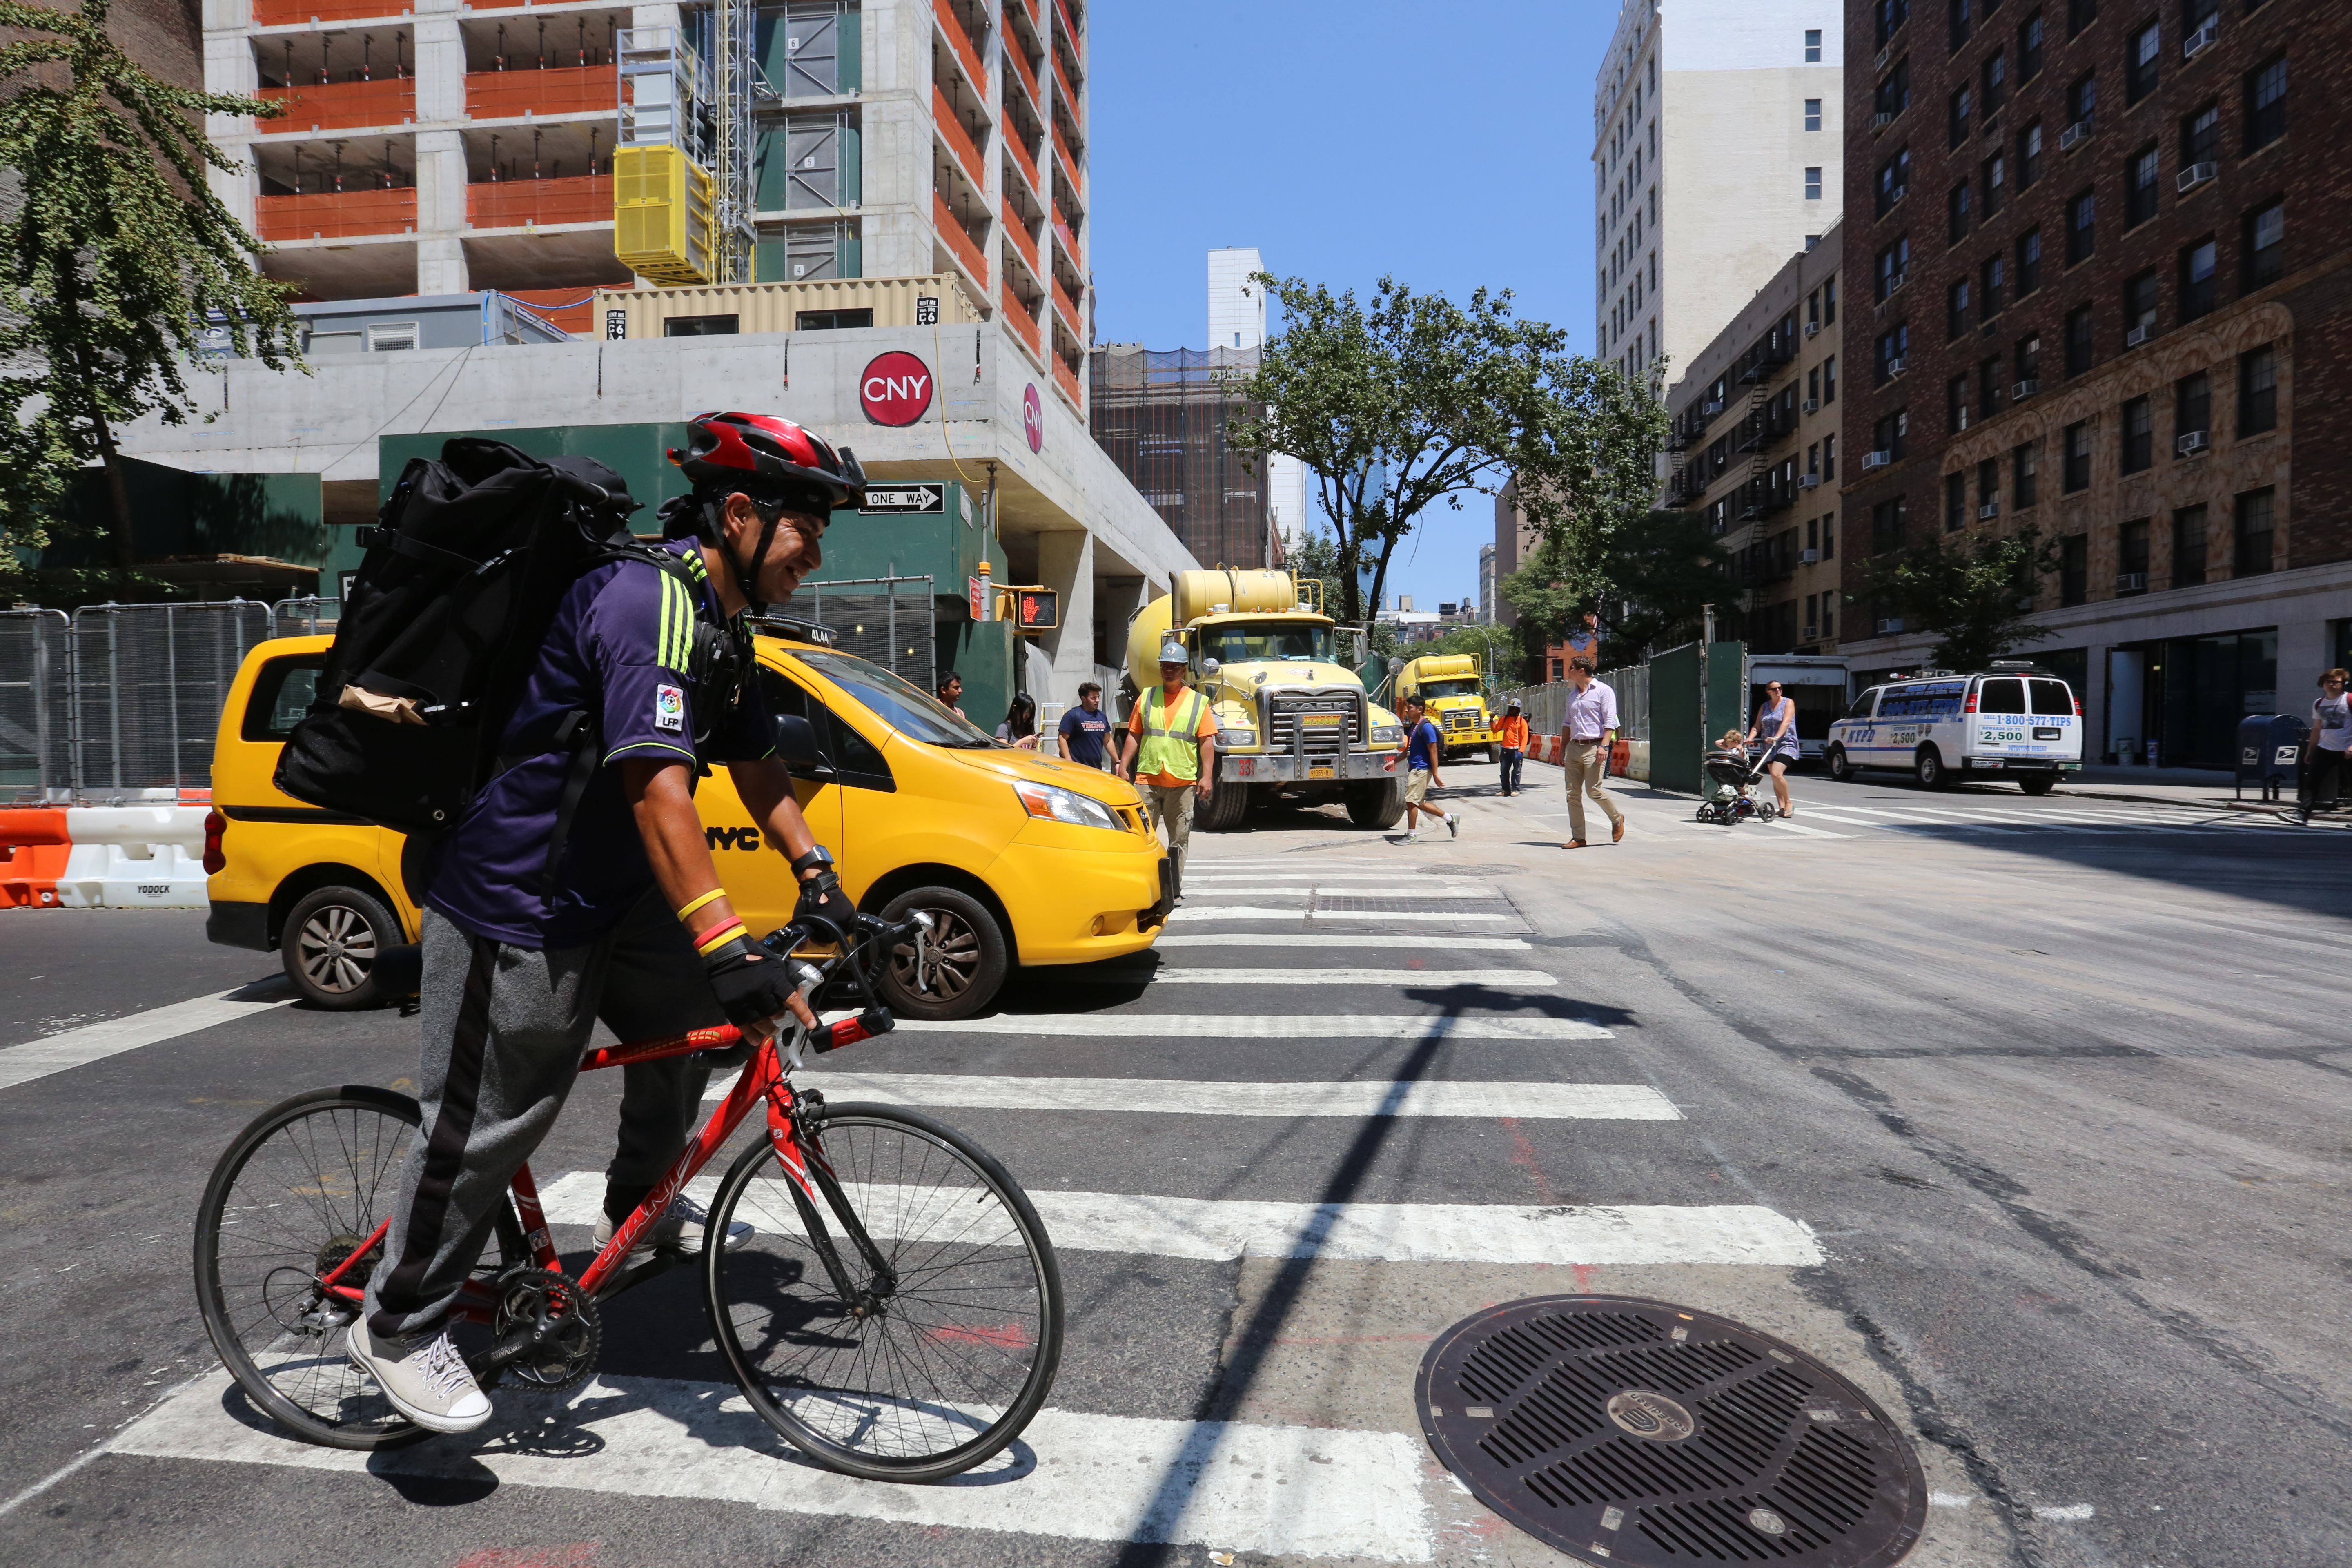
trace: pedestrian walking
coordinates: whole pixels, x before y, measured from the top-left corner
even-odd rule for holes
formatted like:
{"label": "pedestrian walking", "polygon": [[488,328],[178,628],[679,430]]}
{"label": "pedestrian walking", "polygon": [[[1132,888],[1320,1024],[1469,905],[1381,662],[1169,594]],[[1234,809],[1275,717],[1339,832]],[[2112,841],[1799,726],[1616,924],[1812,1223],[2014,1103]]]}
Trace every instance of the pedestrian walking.
{"label": "pedestrian walking", "polygon": [[1171,637],[1160,649],[1160,688],[1137,700],[1123,743],[1118,773],[1136,784],[1153,828],[1165,830],[1179,897],[1195,802],[1210,795],[1214,776],[1216,721],[1205,698],[1184,684],[1190,663],[1182,644]]}
{"label": "pedestrian walking", "polygon": [[1622,841],[1626,826],[1624,816],[1604,788],[1610,754],[1620,722],[1614,689],[1596,679],[1593,658],[1579,655],[1570,662],[1569,674],[1572,689],[1566,704],[1559,735],[1572,838],[1562,847],[1570,849],[1586,847],[1585,798],[1598,804],[1612,826],[1612,842]]}
{"label": "pedestrian walking", "polygon": [[967,718],[960,704],[964,687],[960,673],[950,669],[940,679],[936,689],[939,700],[955,713],[958,718]]}
{"label": "pedestrian walking", "polygon": [[1786,768],[1801,760],[1800,744],[1795,727],[1796,710],[1793,700],[1785,695],[1781,682],[1774,681],[1767,684],[1764,700],[1758,706],[1755,721],[1741,744],[1755,744],[1761,736],[1779,813],[1785,819],[1795,815],[1785,776]]}
{"label": "pedestrian walking", "polygon": [[1079,705],[1065,711],[1057,727],[1065,757],[1084,766],[1099,769],[1106,766],[1111,720],[1102,708],[1102,687],[1089,680],[1079,687]]}
{"label": "pedestrian walking", "polygon": [[[1417,695],[1404,699],[1402,708],[1408,731],[1398,746],[1398,753],[1407,763],[1408,773],[1405,789],[1405,829],[1402,842],[1412,843],[1420,816],[1432,816],[1446,827],[1451,837],[1458,837],[1460,816],[1427,801],[1432,788],[1443,786],[1438,769],[1444,748],[1442,731],[1426,716],[1425,704]],[[1386,766],[1392,773],[1398,758],[1393,756]]]}
{"label": "pedestrian walking", "polygon": [[1037,745],[1036,703],[1029,694],[1020,692],[1012,700],[1005,721],[997,729],[995,737],[1000,744],[1034,751]]}
{"label": "pedestrian walking", "polygon": [[2352,674],[2339,668],[2326,670],[2319,679],[2320,697],[2314,702],[2298,808],[2299,820],[2307,824],[2323,800],[2333,805],[2347,780],[2347,749],[2352,746],[2352,696],[2347,696],[2347,683],[2352,681]]}
{"label": "pedestrian walking", "polygon": [[1506,797],[1520,792],[1523,765],[1529,737],[1529,725],[1523,714],[1521,702],[1514,698],[1507,704],[1505,715],[1496,723],[1495,731],[1499,752],[1500,794]]}

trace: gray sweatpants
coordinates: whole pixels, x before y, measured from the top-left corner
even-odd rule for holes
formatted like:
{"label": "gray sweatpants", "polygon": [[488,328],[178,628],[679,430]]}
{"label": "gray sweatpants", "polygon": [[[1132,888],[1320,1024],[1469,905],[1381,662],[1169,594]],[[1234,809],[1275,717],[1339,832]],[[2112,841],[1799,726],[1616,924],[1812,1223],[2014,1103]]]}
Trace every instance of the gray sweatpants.
{"label": "gray sweatpants", "polygon": [[[625,1042],[725,1023],[691,943],[656,889],[648,891],[618,927],[587,946],[537,952],[470,935],[434,910],[425,911],[420,1082],[423,1123],[404,1174],[379,1264],[365,1292],[370,1332],[380,1338],[437,1331],[488,1242],[509,1182],[554,1125],[598,1018]],[[656,1184],[696,1127],[711,1068],[685,1057],[625,1067],[617,1152],[607,1172],[608,1189],[626,1190]]]}

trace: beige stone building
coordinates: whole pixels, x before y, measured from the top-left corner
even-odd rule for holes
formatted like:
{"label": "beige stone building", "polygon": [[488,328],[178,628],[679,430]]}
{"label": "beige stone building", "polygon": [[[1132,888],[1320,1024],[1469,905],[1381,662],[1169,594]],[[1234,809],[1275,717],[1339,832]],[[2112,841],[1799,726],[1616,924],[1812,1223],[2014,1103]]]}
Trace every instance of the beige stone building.
{"label": "beige stone building", "polygon": [[1759,652],[1835,653],[1845,619],[1840,598],[1838,478],[1850,455],[1839,451],[1839,398],[1844,374],[1841,226],[1833,224],[1818,245],[1791,257],[1692,361],[1666,395],[1674,421],[1668,445],[1667,507],[1704,512],[1727,552],[1731,587],[1745,613],[1745,639]]}

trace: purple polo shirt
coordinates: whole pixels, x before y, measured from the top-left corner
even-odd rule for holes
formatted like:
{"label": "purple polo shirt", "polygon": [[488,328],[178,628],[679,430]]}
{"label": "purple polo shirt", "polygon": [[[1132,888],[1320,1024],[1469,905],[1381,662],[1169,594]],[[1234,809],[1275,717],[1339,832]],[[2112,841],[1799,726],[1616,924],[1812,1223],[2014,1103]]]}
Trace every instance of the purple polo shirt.
{"label": "purple polo shirt", "polygon": [[1571,689],[1568,695],[1563,721],[1566,731],[1572,742],[1598,741],[1609,731],[1618,726],[1618,710],[1612,688],[1595,679],[1580,693]]}

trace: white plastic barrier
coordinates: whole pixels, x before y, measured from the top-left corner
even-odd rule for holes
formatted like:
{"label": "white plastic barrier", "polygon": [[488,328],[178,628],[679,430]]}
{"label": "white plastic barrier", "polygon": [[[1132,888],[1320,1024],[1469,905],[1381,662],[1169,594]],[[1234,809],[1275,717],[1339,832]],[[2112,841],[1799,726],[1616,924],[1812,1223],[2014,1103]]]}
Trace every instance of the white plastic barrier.
{"label": "white plastic barrier", "polygon": [[66,813],[72,847],[57,887],[59,907],[205,907],[207,903],[207,879],[202,866],[205,821],[209,806],[175,805],[152,806],[68,807]]}

